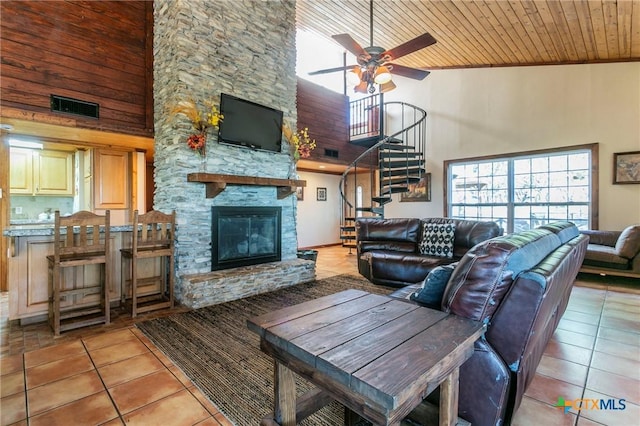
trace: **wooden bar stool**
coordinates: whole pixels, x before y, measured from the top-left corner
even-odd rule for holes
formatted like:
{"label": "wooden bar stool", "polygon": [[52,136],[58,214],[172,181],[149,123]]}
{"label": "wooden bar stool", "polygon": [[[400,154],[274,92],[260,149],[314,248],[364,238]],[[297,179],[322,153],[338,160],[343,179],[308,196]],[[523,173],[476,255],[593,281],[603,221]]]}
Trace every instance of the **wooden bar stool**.
{"label": "wooden bar stool", "polygon": [[[47,256],[49,275],[49,317],[55,336],[59,336],[60,332],[85,326],[102,323],[110,324],[109,290],[111,286],[110,243],[110,211],[103,216],[86,211],[81,211],[69,216],[61,217],[60,212],[55,211],[54,254]],[[99,268],[97,273],[90,271],[89,265],[95,265]]]}
{"label": "wooden bar stool", "polygon": [[132,317],[136,318],[137,314],[163,308],[172,308],[174,304],[174,282],[175,274],[174,251],[175,210],[170,215],[154,210],[140,216],[137,209],[134,213],[131,248],[121,249],[122,273],[122,302],[126,307],[130,301]]}

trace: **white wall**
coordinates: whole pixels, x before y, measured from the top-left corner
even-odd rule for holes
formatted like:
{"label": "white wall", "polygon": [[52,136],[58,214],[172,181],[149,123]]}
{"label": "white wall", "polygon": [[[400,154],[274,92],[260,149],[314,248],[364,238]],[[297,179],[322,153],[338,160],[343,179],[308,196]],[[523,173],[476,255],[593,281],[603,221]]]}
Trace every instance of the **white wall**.
{"label": "white wall", "polygon": [[447,160],[584,144],[599,143],[600,188],[599,229],[618,230],[632,223],[640,223],[640,185],[613,185],[613,152],[640,151],[640,63],[605,64],[493,68],[449,70],[435,70],[422,82],[394,76],[398,88],[384,95],[387,101],[396,100],[414,104],[425,109],[428,114],[428,128],[427,171],[432,172],[432,202],[399,203],[399,194],[385,208],[385,217],[423,217],[443,215],[443,161]]}
{"label": "white wall", "polygon": [[[339,191],[338,187],[340,176],[307,172],[298,172],[300,179],[306,180],[307,185],[304,189],[304,201],[297,201],[297,235],[299,248],[326,245],[340,243],[339,235],[340,219],[340,210]],[[327,201],[317,201],[316,190],[319,186],[327,189]]]}

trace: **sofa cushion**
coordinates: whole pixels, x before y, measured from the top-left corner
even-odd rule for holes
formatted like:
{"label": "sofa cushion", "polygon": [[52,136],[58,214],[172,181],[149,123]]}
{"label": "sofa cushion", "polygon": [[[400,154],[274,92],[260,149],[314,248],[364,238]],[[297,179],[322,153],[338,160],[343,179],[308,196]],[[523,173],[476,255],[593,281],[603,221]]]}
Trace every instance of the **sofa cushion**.
{"label": "sofa cushion", "polygon": [[458,315],[475,320],[488,322],[510,287],[514,279],[522,272],[529,269],[537,264],[560,245],[560,238],[549,230],[541,229],[535,229],[492,239],[477,245],[464,255],[458,264],[449,281],[443,297],[443,309]]}
{"label": "sofa cushion", "polygon": [[624,229],[616,242],[615,249],[616,253],[620,256],[630,259],[636,256],[640,250],[640,225],[633,225]]}
{"label": "sofa cushion", "polygon": [[440,265],[451,263],[451,260],[447,258],[426,256],[415,253],[405,253],[390,251],[371,251],[366,253],[370,264],[371,275],[377,279],[382,280],[390,280],[413,284],[422,282],[431,270]]}
{"label": "sofa cushion", "polygon": [[455,268],[456,264],[452,264],[439,266],[433,269],[423,281],[422,285],[418,290],[411,294],[410,299],[430,308],[440,309],[443,295],[446,286]]}
{"label": "sofa cushion", "polygon": [[579,235],[580,231],[578,229],[573,223],[569,222],[553,222],[540,226],[539,229],[545,229],[549,230],[553,232],[560,238],[560,242],[563,244]]}
{"label": "sofa cushion", "polygon": [[603,245],[593,244],[588,244],[586,253],[583,261],[583,265],[589,265],[587,266],[610,268],[624,270],[629,269],[629,259],[619,256],[615,249],[615,248]]}
{"label": "sofa cushion", "polygon": [[449,258],[453,258],[453,249],[456,225],[453,223],[438,224],[434,223],[424,223],[422,237],[419,244],[420,253],[425,255]]}
{"label": "sofa cushion", "polygon": [[419,219],[394,218],[390,219],[366,218],[358,218],[356,221],[356,230],[358,241],[391,241],[417,243],[419,238],[420,228],[421,223]]}

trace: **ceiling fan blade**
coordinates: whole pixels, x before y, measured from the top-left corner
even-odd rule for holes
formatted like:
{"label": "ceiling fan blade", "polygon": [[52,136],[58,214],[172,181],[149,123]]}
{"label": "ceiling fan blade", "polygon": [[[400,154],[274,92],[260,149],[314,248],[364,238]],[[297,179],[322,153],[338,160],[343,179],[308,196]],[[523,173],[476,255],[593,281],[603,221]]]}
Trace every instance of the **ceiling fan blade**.
{"label": "ceiling fan blade", "polygon": [[429,71],[412,68],[396,64],[389,64],[391,67],[391,72],[392,74],[414,79],[418,80],[422,80],[427,77],[430,73]]}
{"label": "ceiling fan blade", "polygon": [[342,46],[357,57],[361,55],[367,55],[366,51],[348,34],[338,34],[331,37],[338,42]]}
{"label": "ceiling fan blade", "polygon": [[424,34],[415,38],[384,52],[381,57],[389,56],[391,58],[388,60],[392,61],[406,55],[436,43],[436,39],[428,33],[424,33]]}
{"label": "ceiling fan blade", "polygon": [[349,66],[345,66],[339,67],[326,69],[309,72],[308,75],[314,75],[325,74],[340,71],[348,70],[352,69],[358,65],[347,65]]}

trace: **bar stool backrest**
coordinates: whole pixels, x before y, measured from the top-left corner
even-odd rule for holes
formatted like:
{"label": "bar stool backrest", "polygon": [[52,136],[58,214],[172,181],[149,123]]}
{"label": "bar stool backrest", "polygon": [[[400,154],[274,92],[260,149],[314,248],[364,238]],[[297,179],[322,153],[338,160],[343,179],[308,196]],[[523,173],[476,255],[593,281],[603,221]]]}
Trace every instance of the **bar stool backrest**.
{"label": "bar stool backrest", "polygon": [[74,257],[97,253],[109,253],[110,231],[110,211],[106,211],[104,216],[98,215],[88,211],[81,211],[68,216],[60,216],[60,211],[55,211],[54,246],[54,255],[57,263],[61,257]]}
{"label": "bar stool backrest", "polygon": [[139,250],[149,250],[163,248],[170,248],[172,252],[174,247],[175,219],[175,211],[170,214],[166,214],[159,211],[153,210],[141,215],[135,210],[133,224],[136,231],[133,233],[132,250],[134,254]]}

